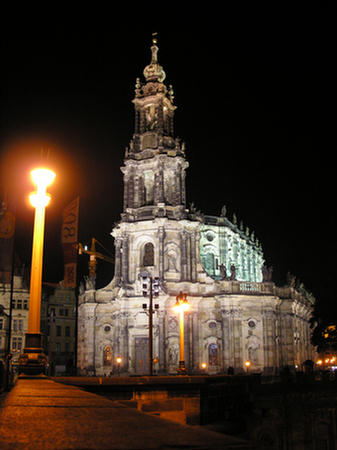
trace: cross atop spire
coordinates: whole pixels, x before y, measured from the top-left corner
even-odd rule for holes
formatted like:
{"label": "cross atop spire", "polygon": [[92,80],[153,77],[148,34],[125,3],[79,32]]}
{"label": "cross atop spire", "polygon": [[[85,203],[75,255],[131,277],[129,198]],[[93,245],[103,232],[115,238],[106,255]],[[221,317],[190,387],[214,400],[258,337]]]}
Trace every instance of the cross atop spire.
{"label": "cross atop spire", "polygon": [[159,33],[155,32],[153,33],[152,34],[152,41],[153,45],[156,45],[157,43],[157,38],[158,34]]}

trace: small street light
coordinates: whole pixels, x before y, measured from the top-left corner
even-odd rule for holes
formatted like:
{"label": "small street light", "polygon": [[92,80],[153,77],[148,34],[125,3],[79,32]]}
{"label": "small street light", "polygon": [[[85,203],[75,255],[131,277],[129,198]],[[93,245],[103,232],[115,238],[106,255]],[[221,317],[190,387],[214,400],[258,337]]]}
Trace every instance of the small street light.
{"label": "small street light", "polygon": [[176,302],[173,308],[175,312],[179,313],[180,337],[180,355],[179,366],[177,370],[179,374],[183,375],[186,374],[185,360],[184,355],[184,312],[189,310],[190,306],[187,300],[187,294],[180,292],[176,298]]}
{"label": "small street light", "polygon": [[245,364],[244,362],[247,372],[248,375],[249,371],[249,370],[252,364],[251,361],[247,360],[246,362],[245,360]]}
{"label": "small street light", "polygon": [[38,168],[31,172],[32,179],[37,188],[36,192],[30,194],[29,198],[32,205],[35,209],[31,270],[30,287],[29,315],[28,320],[28,331],[26,335],[24,353],[20,355],[19,362],[20,370],[26,373],[39,373],[43,372],[47,363],[47,358],[43,353],[40,329],[41,305],[42,275],[43,249],[44,240],[45,208],[49,202],[51,197],[46,191],[47,187],[52,183],[55,177],[55,173],[48,169],[42,168]]}
{"label": "small street light", "polygon": [[123,359],[119,356],[115,358],[117,359],[116,360],[118,372],[118,376],[120,376],[120,368],[122,360]]}

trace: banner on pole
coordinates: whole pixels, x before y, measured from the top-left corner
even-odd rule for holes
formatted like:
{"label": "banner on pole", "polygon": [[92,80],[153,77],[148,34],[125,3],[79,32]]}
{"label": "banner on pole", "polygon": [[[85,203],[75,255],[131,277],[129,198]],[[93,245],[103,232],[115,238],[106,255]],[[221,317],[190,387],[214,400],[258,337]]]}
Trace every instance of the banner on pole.
{"label": "banner on pole", "polygon": [[64,261],[64,286],[66,287],[75,288],[77,279],[77,267],[78,237],[79,215],[79,197],[77,197],[63,210],[63,218],[61,234],[61,240],[63,249]]}
{"label": "banner on pole", "polygon": [[10,283],[11,274],[12,266],[12,258],[14,257],[13,250],[14,243],[15,223],[15,217],[13,213],[9,211],[4,208],[2,209],[3,204],[0,207],[0,283]]}

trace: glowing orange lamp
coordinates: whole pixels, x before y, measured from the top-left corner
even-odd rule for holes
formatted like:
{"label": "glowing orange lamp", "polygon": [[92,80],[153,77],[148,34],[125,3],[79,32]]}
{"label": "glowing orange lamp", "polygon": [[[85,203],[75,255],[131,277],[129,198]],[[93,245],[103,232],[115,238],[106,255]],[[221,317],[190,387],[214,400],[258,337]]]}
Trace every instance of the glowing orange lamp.
{"label": "glowing orange lamp", "polygon": [[20,356],[19,363],[19,370],[25,373],[39,373],[43,372],[47,363],[47,358],[43,353],[40,329],[41,301],[42,279],[43,246],[44,242],[45,208],[50,200],[50,196],[46,191],[47,187],[54,181],[55,173],[49,169],[43,168],[38,168],[31,172],[32,179],[37,188],[36,192],[29,195],[30,201],[35,210],[31,269],[29,311],[28,324],[28,330],[26,337],[24,353]]}
{"label": "glowing orange lamp", "polygon": [[176,298],[176,302],[173,308],[175,312],[179,313],[180,337],[180,358],[179,362],[178,373],[182,375],[186,374],[186,370],[184,356],[184,312],[189,310],[190,306],[187,300],[187,294],[180,293]]}

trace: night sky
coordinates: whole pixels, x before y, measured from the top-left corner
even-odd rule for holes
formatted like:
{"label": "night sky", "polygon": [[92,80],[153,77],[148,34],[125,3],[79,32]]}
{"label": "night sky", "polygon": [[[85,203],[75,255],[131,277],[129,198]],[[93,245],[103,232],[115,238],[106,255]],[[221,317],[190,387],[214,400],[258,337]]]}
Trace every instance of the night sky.
{"label": "night sky", "polygon": [[[268,20],[239,22],[228,27],[206,27],[200,23],[192,27],[131,27],[127,33],[120,30],[97,32],[70,29],[59,33],[4,35],[2,40],[1,101],[1,194],[7,191],[9,203],[16,210],[17,222],[16,248],[24,262],[30,263],[33,220],[33,212],[26,197],[33,188],[29,179],[29,170],[40,161],[41,155],[58,174],[50,191],[53,200],[47,210],[44,279],[51,282],[61,280],[63,276],[60,230],[62,208],[80,194],[80,241],[87,244],[93,236],[108,249],[114,250],[110,233],[122,210],[123,183],[120,168],[123,164],[124,151],[132,136],[134,119],[132,102],[136,77],[143,77],[143,69],[150,61],[151,32],[158,31],[159,61],[166,73],[165,83],[173,85],[176,105],[175,134],[186,142],[186,156],[190,165],[187,171],[187,206],[192,202],[205,214],[219,215],[223,205],[227,206],[229,219],[234,212],[262,243],[266,264],[274,267],[274,281],[282,286],[289,271],[299,278],[317,299],[317,314],[337,320],[335,209],[335,164],[332,157],[335,149],[336,104],[335,35],[330,11],[323,9],[307,16],[273,17]],[[99,263],[99,279],[102,286],[111,279],[113,267],[106,263]],[[81,256],[82,265],[86,266],[86,256]]]}

